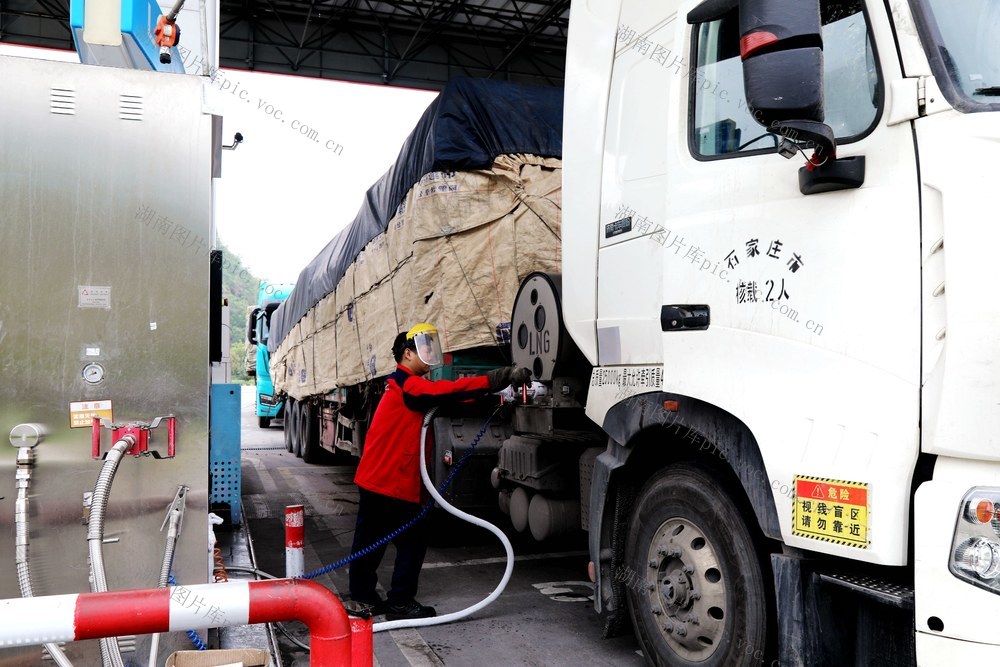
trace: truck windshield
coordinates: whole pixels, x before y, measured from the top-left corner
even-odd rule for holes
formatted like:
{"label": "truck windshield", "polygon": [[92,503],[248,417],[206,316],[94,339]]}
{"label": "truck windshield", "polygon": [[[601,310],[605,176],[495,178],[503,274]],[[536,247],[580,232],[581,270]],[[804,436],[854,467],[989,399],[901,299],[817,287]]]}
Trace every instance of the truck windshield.
{"label": "truck windshield", "polygon": [[963,0],[957,3],[953,0],[913,0],[913,4],[924,44],[936,78],[945,96],[954,107],[964,112],[985,111],[1000,111],[1000,2],[996,0]]}

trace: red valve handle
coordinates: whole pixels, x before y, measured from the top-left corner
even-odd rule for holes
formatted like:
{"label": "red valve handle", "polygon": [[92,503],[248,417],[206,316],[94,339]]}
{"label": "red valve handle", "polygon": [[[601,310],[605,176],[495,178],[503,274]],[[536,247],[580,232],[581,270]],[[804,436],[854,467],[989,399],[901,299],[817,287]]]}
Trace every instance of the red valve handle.
{"label": "red valve handle", "polygon": [[175,453],[175,437],[176,433],[175,422],[175,417],[172,416],[168,418],[168,457],[174,457]]}
{"label": "red valve handle", "polygon": [[100,455],[101,431],[101,421],[99,417],[94,417],[92,421],[92,458],[98,458]]}

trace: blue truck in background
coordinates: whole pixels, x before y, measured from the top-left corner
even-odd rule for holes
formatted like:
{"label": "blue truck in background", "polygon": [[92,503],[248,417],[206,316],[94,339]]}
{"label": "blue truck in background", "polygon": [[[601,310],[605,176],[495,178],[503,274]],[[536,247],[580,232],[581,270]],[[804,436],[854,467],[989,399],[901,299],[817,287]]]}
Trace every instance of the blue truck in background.
{"label": "blue truck in background", "polygon": [[247,344],[256,346],[256,385],[255,410],[260,428],[268,428],[274,418],[283,417],[284,404],[275,394],[269,367],[270,356],[267,347],[271,317],[273,313],[292,291],[294,284],[276,284],[261,280],[259,287],[257,304],[248,315],[247,326]]}

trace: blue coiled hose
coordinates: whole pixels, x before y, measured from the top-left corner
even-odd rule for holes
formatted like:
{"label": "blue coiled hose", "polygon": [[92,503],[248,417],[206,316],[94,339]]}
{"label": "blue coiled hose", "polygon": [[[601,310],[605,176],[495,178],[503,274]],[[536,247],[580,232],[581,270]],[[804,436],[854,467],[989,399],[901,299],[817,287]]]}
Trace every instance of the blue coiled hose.
{"label": "blue coiled hose", "polygon": [[[204,651],[208,649],[206,645],[194,630],[189,629],[184,631],[194,647],[199,651]],[[168,575],[168,583],[172,586],[177,586],[176,580],[172,571]]]}

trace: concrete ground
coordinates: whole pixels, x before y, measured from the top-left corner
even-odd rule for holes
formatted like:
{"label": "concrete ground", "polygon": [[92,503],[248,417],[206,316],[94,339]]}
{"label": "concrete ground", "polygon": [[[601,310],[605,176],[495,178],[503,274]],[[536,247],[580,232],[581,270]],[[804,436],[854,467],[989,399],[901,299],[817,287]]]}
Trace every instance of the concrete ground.
{"label": "concrete ground", "polygon": [[[591,603],[592,587],[586,577],[586,541],[583,533],[541,545],[501,524],[514,546],[517,557],[513,575],[502,597],[470,618],[449,625],[391,631],[374,635],[376,665],[387,667],[414,665],[484,666],[616,665],[644,665],[644,661],[633,636],[602,640],[600,623]],[[280,420],[267,430],[257,428],[252,388],[244,388],[242,407],[242,475],[245,524],[252,537],[259,568],[278,576],[284,576],[283,508],[289,504],[305,504],[306,568],[307,572],[347,556],[352,542],[358,495],[353,483],[354,465],[309,465],[284,450]],[[505,564],[503,548],[492,534],[466,524],[445,522],[437,529],[422,570],[418,599],[443,614],[469,606],[489,594],[502,577]],[[284,666],[307,666],[308,654],[278,633]],[[347,594],[347,567],[316,579],[333,590]],[[389,582],[394,551],[391,545],[379,573],[382,584]],[[289,633],[305,642],[308,638],[305,628],[290,623]]]}

